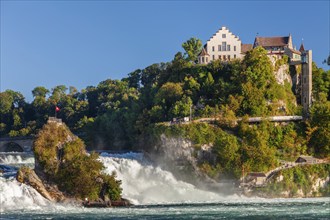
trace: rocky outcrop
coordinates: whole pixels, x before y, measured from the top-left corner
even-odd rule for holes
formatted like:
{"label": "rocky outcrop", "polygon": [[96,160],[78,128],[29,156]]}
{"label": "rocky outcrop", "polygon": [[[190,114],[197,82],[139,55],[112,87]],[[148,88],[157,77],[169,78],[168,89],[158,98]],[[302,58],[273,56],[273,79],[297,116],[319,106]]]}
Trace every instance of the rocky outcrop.
{"label": "rocky outcrop", "polygon": [[88,202],[96,203],[104,207],[114,206],[124,206],[130,203],[120,197],[122,190],[120,186],[121,182],[115,179],[115,175],[109,175],[102,173],[103,165],[98,159],[98,155],[94,153],[87,154],[84,143],[67,128],[64,124],[50,121],[39,132],[33,146],[35,157],[35,170],[25,167],[20,168],[16,176],[18,181],[32,187],[38,191],[42,196],[51,201],[58,202],[66,202],[82,204],[82,200],[87,198]]}
{"label": "rocky outcrop", "polygon": [[23,183],[32,187],[38,191],[43,197],[51,201],[63,201],[65,198],[63,194],[60,191],[53,188],[48,185],[48,187],[47,188],[43,182],[33,170],[27,167],[23,167],[18,171],[17,176],[16,178],[18,182]]}
{"label": "rocky outcrop", "polygon": [[283,85],[287,81],[292,87],[292,79],[289,73],[289,66],[286,64],[284,65],[279,66],[278,70],[276,70],[274,71],[274,75],[278,84]]}
{"label": "rocky outcrop", "polygon": [[[196,147],[193,142],[189,140],[179,136],[175,137],[169,137],[164,134],[162,134],[158,143],[154,145],[154,150],[150,153],[149,158],[164,169],[169,171],[175,175],[179,179],[191,183],[199,188],[219,192],[227,193],[233,191],[233,182],[220,183],[210,177],[204,172],[200,169],[198,165],[200,161],[209,161],[212,163],[213,160],[215,160],[215,156],[212,152],[213,144],[203,145],[200,147]],[[225,187],[227,192],[222,192]]]}

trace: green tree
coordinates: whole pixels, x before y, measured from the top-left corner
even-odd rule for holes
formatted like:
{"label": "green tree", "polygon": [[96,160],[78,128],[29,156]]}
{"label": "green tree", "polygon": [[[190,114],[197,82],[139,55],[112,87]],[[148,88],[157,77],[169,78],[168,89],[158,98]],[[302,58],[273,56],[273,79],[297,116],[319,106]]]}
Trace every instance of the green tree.
{"label": "green tree", "polygon": [[227,133],[221,130],[220,131],[216,133],[216,138],[214,143],[214,147],[213,152],[214,150],[218,158],[218,162],[224,170],[224,172],[226,175],[239,177],[240,171],[240,163],[241,165],[239,153],[240,146],[237,139],[234,135],[227,134]]}
{"label": "green tree", "polygon": [[202,44],[201,40],[200,40],[196,38],[190,38],[190,39],[183,43],[182,46],[185,51],[185,55],[187,56],[187,60],[191,61],[195,63],[197,62],[197,60],[198,56],[202,49]]}
{"label": "green tree", "polygon": [[312,86],[313,93],[313,97],[317,100],[321,99],[320,98],[320,94],[322,93],[324,93],[327,95],[327,99],[329,102],[330,98],[330,70],[326,71],[325,72],[322,68],[318,68],[314,62],[313,61],[312,70],[312,74],[313,88]]}
{"label": "green tree", "polygon": [[308,130],[308,145],[310,149],[316,156],[323,157],[328,157],[330,154],[330,101],[326,101],[325,95],[322,96],[319,101],[314,103],[310,110],[311,114],[310,115],[310,122]]}
{"label": "green tree", "polygon": [[183,94],[183,90],[180,84],[179,83],[175,83],[169,82],[161,86],[161,87],[157,93],[155,99],[156,103],[163,103],[167,108],[168,110],[176,101],[180,100]]}
{"label": "green tree", "polygon": [[267,51],[261,47],[258,47],[254,49],[249,51],[245,56],[242,62],[243,66],[242,79],[241,77],[243,83],[250,82],[259,89],[265,89],[270,85],[276,82],[275,77],[273,73],[273,66],[270,60],[267,55]]}

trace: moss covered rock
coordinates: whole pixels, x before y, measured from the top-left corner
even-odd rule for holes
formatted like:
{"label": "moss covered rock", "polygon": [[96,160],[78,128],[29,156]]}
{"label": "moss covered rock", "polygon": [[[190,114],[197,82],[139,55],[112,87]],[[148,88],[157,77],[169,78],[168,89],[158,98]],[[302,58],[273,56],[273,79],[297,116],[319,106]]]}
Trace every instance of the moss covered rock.
{"label": "moss covered rock", "polygon": [[[88,198],[89,201],[104,201],[108,200],[115,201],[121,200],[121,182],[115,179],[115,174],[109,175],[103,173],[104,166],[98,159],[98,154],[94,153],[90,154],[86,152],[84,143],[68,129],[66,125],[62,123],[53,122],[49,122],[43,126],[38,134],[33,146],[35,156],[36,166],[35,170],[38,175],[49,184],[55,185],[62,192],[70,198],[81,199]],[[33,176],[38,177],[32,170],[26,170],[26,168],[22,168],[17,177],[20,182],[31,183],[29,173],[34,173]],[[48,199],[53,200],[45,194]],[[39,182],[43,183],[39,178]]]}

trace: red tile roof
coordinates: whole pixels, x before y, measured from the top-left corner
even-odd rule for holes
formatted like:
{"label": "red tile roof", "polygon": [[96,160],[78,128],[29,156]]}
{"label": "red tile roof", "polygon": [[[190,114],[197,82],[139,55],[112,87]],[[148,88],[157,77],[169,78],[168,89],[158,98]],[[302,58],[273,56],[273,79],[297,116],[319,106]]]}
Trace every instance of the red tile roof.
{"label": "red tile roof", "polygon": [[241,44],[241,53],[245,53],[252,49],[253,47],[253,45],[251,44]]}
{"label": "red tile roof", "polygon": [[289,36],[286,37],[257,37],[256,36],[254,45],[257,46],[269,47],[276,46],[285,46],[289,44]]}
{"label": "red tile roof", "polygon": [[206,52],[205,48],[202,48],[202,50],[200,54],[198,55],[201,56],[211,56]]}

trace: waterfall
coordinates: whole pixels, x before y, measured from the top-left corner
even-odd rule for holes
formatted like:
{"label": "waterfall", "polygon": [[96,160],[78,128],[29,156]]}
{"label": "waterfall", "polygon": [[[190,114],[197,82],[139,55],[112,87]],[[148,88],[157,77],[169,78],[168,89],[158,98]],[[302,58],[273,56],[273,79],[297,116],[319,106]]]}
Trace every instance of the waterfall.
{"label": "waterfall", "polygon": [[15,178],[12,177],[8,179],[0,177],[0,212],[11,210],[25,209],[32,210],[39,210],[51,204],[49,201],[44,198],[35,190],[31,187],[21,183],[17,182]]}
{"label": "waterfall", "polygon": [[135,204],[153,204],[176,203],[182,203],[213,202],[220,201],[225,198],[219,194],[198,189],[193,185],[176,179],[172,173],[164,170],[158,166],[153,165],[144,160],[141,153],[112,154],[102,153],[100,159],[106,168],[104,172],[110,174],[115,171],[118,179],[122,181],[123,197],[131,200]]}
{"label": "waterfall", "polygon": [[[115,171],[118,179],[122,181],[123,197],[128,199],[137,205],[181,203],[216,202],[222,201],[224,197],[218,194],[198,189],[193,185],[182,181],[177,180],[173,174],[164,170],[158,166],[152,164],[143,158],[143,154],[139,153],[113,154],[102,153],[99,159],[105,166],[104,172],[110,174]],[[69,209],[66,205],[55,204],[45,199],[35,190],[31,187],[20,183],[13,177],[6,177],[6,173],[0,173],[0,212],[20,210],[40,210],[47,211]],[[20,156],[7,154],[0,157],[0,166],[7,167],[19,166],[33,163],[34,159],[32,155],[24,159]]]}

